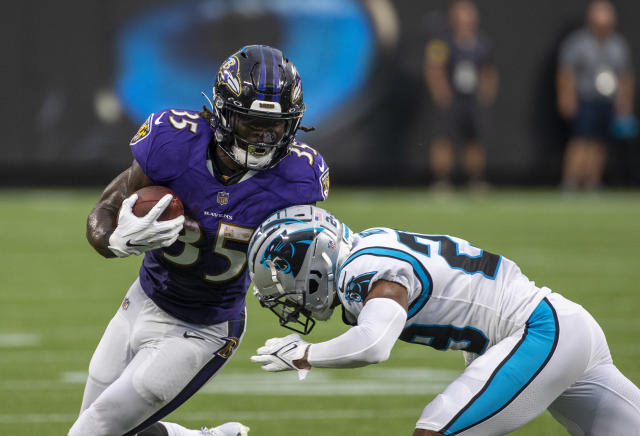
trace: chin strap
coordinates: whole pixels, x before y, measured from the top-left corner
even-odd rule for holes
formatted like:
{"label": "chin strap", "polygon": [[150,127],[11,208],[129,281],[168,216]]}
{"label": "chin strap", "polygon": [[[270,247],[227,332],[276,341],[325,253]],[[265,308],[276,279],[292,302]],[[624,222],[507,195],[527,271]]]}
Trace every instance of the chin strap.
{"label": "chin strap", "polygon": [[300,125],[295,129],[297,130],[301,130],[306,133],[309,132],[315,131],[316,130],[316,126],[308,127],[301,125]]}
{"label": "chin strap", "polygon": [[211,107],[212,112],[215,111],[212,101],[208,96],[208,95],[201,91],[201,93],[205,98],[208,102]]}

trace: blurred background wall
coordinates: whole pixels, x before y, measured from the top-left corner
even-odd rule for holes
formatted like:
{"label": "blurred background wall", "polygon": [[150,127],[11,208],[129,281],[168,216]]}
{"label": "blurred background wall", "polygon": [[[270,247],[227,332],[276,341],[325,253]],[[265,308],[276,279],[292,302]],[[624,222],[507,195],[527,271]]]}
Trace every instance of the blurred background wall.
{"label": "blurred background wall", "polygon": [[[219,63],[245,44],[261,43],[280,47],[297,66],[303,80],[307,112],[302,123],[318,130],[298,137],[319,149],[332,167],[332,184],[376,184],[425,185],[430,182],[427,148],[432,135],[429,118],[432,106],[423,78],[425,42],[446,24],[449,1],[363,0],[131,0],[127,1],[73,0],[54,2],[7,2],[0,17],[2,64],[0,75],[2,98],[0,125],[0,185],[103,185],[131,163],[128,142],[148,113],[171,107],[198,110],[205,101],[200,92],[209,94]],[[478,1],[482,31],[492,40],[494,61],[500,73],[500,85],[485,143],[488,150],[487,180],[495,184],[550,185],[559,183],[563,148],[568,131],[555,110],[555,71],[559,40],[582,24],[587,0],[506,1]],[[640,181],[640,146],[637,139],[616,145],[609,163],[606,182],[615,185],[637,185]],[[635,22],[640,13],[638,0],[616,0],[619,30],[629,41],[639,77],[640,28]]]}

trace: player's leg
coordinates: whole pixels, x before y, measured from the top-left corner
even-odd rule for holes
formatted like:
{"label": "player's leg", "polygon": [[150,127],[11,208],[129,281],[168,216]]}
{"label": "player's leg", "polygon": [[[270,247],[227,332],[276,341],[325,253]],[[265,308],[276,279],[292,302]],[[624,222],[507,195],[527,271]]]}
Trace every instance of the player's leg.
{"label": "player's leg", "polygon": [[556,308],[552,294],[540,304],[528,320],[526,328],[521,329],[490,348],[470,364],[459,378],[452,383],[425,408],[415,428],[440,432],[444,434],[481,435],[505,434],[513,431],[541,414],[567,387],[571,385],[583,374],[589,361],[591,342],[589,335],[577,335],[576,332],[584,331],[584,320],[577,314],[579,305]]}
{"label": "player's leg", "polygon": [[440,436],[444,434],[442,433],[441,433],[433,431],[421,429],[415,429],[413,436]]}
{"label": "player's leg", "polygon": [[[120,377],[109,386],[78,419],[70,431],[70,436],[81,435],[132,435],[149,428],[188,399],[208,380],[217,374],[230,358],[241,339],[244,331],[244,319],[231,321],[205,327],[181,323],[164,312],[148,300],[132,334],[132,344],[140,343],[140,349]],[[167,423],[162,425],[170,436],[202,435],[206,433]],[[150,431],[162,430],[156,425]]]}
{"label": "player's leg", "polygon": [[590,140],[586,142],[585,151],[586,155],[585,164],[585,171],[584,180],[585,188],[589,190],[594,190],[600,187],[601,185],[607,159],[607,153],[605,144],[598,140]]}
{"label": "player's leg", "polygon": [[453,143],[448,137],[440,136],[434,139],[430,146],[430,155],[431,171],[435,180],[434,183],[434,187],[439,187],[450,183],[454,168],[455,160]]}
{"label": "player's leg", "polygon": [[123,302],[107,327],[91,359],[81,407],[81,412],[88,408],[99,395],[114,381],[120,376],[133,356],[133,352],[130,345],[129,338],[133,323],[142,306],[145,299],[140,297],[141,289],[137,279],[130,288]]}
{"label": "player's leg", "polygon": [[465,143],[464,154],[464,163],[465,171],[469,180],[470,187],[475,188],[482,188],[486,187],[486,183],[484,181],[484,176],[486,161],[486,150],[476,139]]}
{"label": "player's leg", "polygon": [[613,363],[604,334],[595,320],[585,310],[585,317],[590,319],[590,330],[594,345],[593,354],[589,367],[583,376],[554,401],[549,408],[552,416],[562,424],[572,436],[588,436],[605,435],[617,436],[628,435],[640,435],[640,389],[621,373]]}
{"label": "player's leg", "polygon": [[563,393],[549,408],[553,417],[564,426],[572,436],[595,436],[599,435],[620,436],[640,436],[640,390],[612,364],[599,366],[586,373],[584,377]]}
{"label": "player's leg", "polygon": [[463,131],[464,139],[463,164],[464,171],[468,179],[469,187],[476,189],[486,189],[487,185],[484,179],[485,175],[486,161],[486,150],[482,143],[482,139],[484,135],[486,119],[486,108],[480,106],[474,102],[467,102],[464,111],[464,127]]}
{"label": "player's leg", "polygon": [[563,159],[563,168],[562,185],[563,189],[570,191],[578,189],[583,183],[585,176],[585,172],[584,168],[586,164],[587,158],[586,152],[585,139],[578,137],[574,137],[568,142]]}
{"label": "player's leg", "polygon": [[455,165],[455,153],[453,141],[455,136],[456,124],[454,109],[450,108],[439,108],[434,114],[432,127],[434,132],[434,138],[430,144],[429,153],[430,170],[434,180],[433,187],[440,189],[450,187]]}
{"label": "player's leg", "polygon": [[[125,434],[132,435],[148,427],[174,410],[189,398],[224,367],[235,351],[243,336],[246,322],[244,318],[203,328],[197,325],[179,324],[166,333],[171,337],[165,340],[163,346],[145,368],[135,372],[133,383],[137,392],[149,403],[154,405],[155,412]],[[165,428],[169,436],[194,436],[198,435],[225,436],[245,435],[249,429],[238,423],[230,423],[211,429],[192,430],[175,423],[163,422],[159,424]],[[198,369],[185,377],[176,372],[173,378],[158,382],[159,378],[176,368],[186,368],[185,374],[189,373],[189,368]],[[200,350],[189,356],[188,348]],[[183,386],[181,390],[175,389],[175,386]],[[161,317],[169,316],[161,313]],[[181,354],[179,348],[184,350]]]}

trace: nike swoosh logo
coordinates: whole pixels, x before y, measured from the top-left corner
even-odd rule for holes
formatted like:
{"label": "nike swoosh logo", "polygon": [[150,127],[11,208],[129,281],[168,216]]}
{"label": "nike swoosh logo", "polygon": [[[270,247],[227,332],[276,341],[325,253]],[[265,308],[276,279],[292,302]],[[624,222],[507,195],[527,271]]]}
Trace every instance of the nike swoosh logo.
{"label": "nike swoosh logo", "polygon": [[186,330],[183,334],[183,337],[186,338],[191,338],[195,339],[206,340],[202,337],[194,334],[192,334]]}
{"label": "nike swoosh logo", "polygon": [[126,246],[131,247],[144,247],[147,245],[143,244],[132,244],[130,240],[129,239],[126,243]]}
{"label": "nike swoosh logo", "polygon": [[[282,348],[279,350],[275,352],[277,353],[287,353],[296,349],[297,348],[297,344],[290,344],[286,345]],[[292,345],[291,346],[290,348],[285,350],[285,349],[288,345]]]}
{"label": "nike swoosh logo", "polygon": [[156,125],[162,124],[161,119],[165,113],[166,112],[162,112],[159,116],[154,122],[155,126]]}
{"label": "nike swoosh logo", "polygon": [[323,160],[319,166],[320,173],[321,171],[322,173],[325,169],[325,163]]}

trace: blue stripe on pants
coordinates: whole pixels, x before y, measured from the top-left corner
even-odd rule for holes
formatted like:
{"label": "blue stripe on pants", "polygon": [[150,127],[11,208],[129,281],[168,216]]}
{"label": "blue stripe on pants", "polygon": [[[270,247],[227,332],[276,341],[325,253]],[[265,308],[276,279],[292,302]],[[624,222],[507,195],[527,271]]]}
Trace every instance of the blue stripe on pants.
{"label": "blue stripe on pants", "polygon": [[440,431],[446,435],[456,434],[466,430],[490,418],[508,406],[531,382],[546,365],[553,354],[557,344],[559,330],[556,312],[545,297],[537,307],[527,321],[524,333],[521,339],[511,352],[497,367],[481,391]]}

